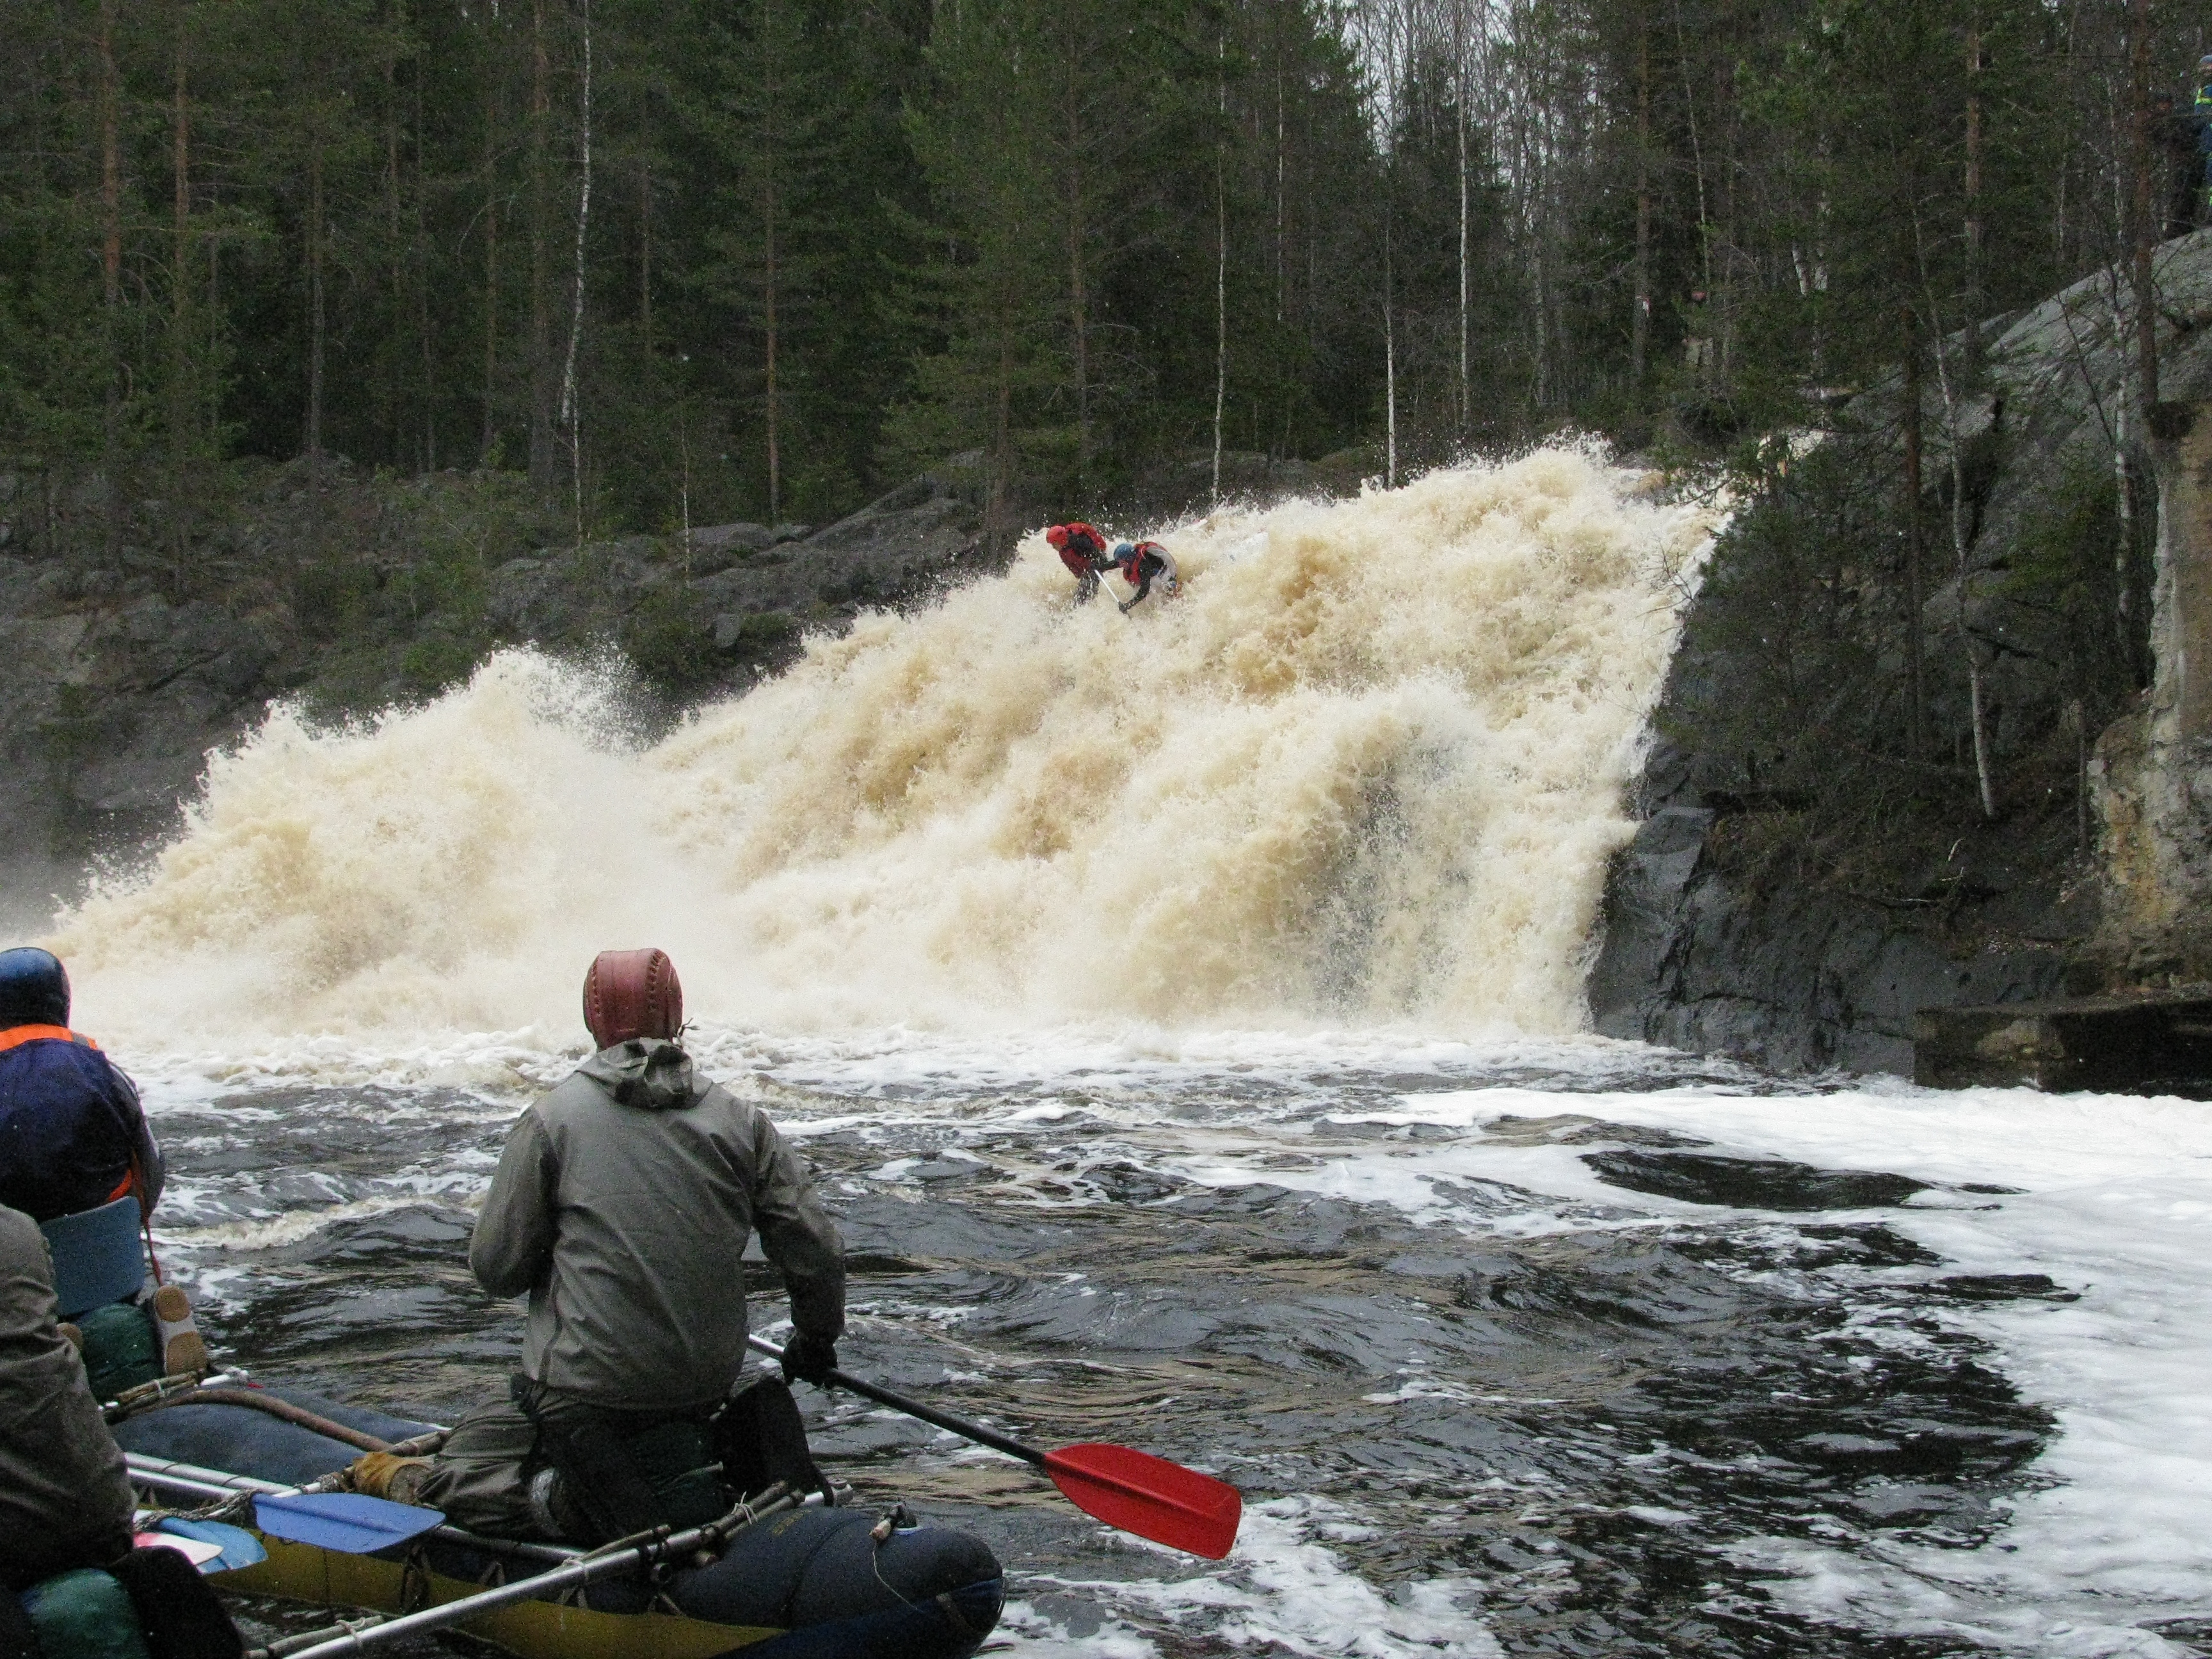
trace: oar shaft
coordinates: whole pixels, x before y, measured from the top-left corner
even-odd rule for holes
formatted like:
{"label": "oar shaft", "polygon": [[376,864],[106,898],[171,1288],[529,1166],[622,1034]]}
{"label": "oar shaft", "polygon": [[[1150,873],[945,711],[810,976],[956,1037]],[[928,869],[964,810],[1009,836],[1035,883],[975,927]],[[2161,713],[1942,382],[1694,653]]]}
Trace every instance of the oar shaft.
{"label": "oar shaft", "polygon": [[796,1505],[797,1499],[787,1495],[753,1510],[738,1510],[716,1522],[681,1532],[662,1540],[587,1556],[537,1575],[363,1628],[349,1628],[344,1634],[295,1652],[289,1659],[333,1659],[403,1637],[463,1623],[507,1605],[541,1598],[544,1594],[622,1572],[639,1571],[658,1561],[679,1558],[704,1546],[713,1547],[759,1518]]}
{"label": "oar shaft", "polygon": [[[297,1495],[301,1488],[130,1452],[125,1455],[129,1476],[135,1485],[191,1497],[228,1497],[246,1494],[276,1496]],[[577,1559],[584,1552],[573,1547],[526,1540],[491,1538],[447,1524],[433,1528],[427,1536],[487,1553],[559,1563]]]}
{"label": "oar shaft", "polygon": [[[1042,1452],[982,1425],[939,1410],[924,1402],[834,1369],[828,1373],[829,1382],[964,1437],[997,1449],[1042,1468],[1047,1466],[1047,1456]],[[748,1335],[749,1345],[770,1358],[781,1358],[781,1347],[758,1335]]]}

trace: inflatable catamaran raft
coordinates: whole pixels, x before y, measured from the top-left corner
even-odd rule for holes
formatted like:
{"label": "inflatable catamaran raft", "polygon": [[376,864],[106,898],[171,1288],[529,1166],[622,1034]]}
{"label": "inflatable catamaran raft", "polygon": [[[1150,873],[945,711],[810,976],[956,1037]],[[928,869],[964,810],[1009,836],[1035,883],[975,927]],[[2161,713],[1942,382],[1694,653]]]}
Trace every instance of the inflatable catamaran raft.
{"label": "inflatable catamaran raft", "polygon": [[[575,1571],[587,1552],[568,1547],[483,1538],[441,1524],[380,1547],[372,1526],[359,1537],[343,1537],[342,1506],[391,1507],[331,1493],[332,1518],[307,1530],[323,1543],[281,1537],[274,1512],[253,1509],[310,1486],[354,1462],[361,1449],[261,1409],[188,1395],[114,1425],[135,1486],[173,1509],[236,1498],[238,1518],[258,1534],[266,1559],[222,1573],[221,1588],[322,1606],[406,1616],[509,1584],[517,1595],[455,1626],[527,1659],[714,1659],[743,1650],[748,1659],[966,1659],[994,1628],[1002,1603],[1003,1573],[986,1545],[959,1531],[887,1522],[871,1514],[775,1491],[681,1552],[609,1548],[596,1575]],[[279,1404],[379,1441],[401,1443],[431,1431],[432,1426],[293,1391],[255,1390]],[[540,1596],[524,1588],[538,1577],[555,1580]]]}
{"label": "inflatable catamaran raft", "polygon": [[[482,1537],[445,1525],[437,1512],[326,1489],[361,1449],[424,1449],[434,1427],[300,1394],[196,1385],[121,1419],[114,1428],[136,1483],[150,1494],[216,1503],[260,1526],[264,1559],[239,1564],[224,1577],[239,1589],[396,1616],[364,1632],[341,1628],[275,1644],[258,1659],[337,1659],[408,1630],[448,1626],[469,1631],[527,1659],[715,1659],[743,1651],[756,1659],[967,1659],[994,1628],[1003,1602],[1003,1573],[986,1545],[960,1532],[904,1524],[903,1506],[882,1521],[775,1483],[715,1522],[673,1534],[665,1527],[591,1551]],[[1242,1496],[1230,1485],[1153,1455],[1102,1442],[1044,1450],[833,1368],[823,1381],[1032,1464],[1079,1509],[1114,1527],[1212,1559],[1231,1553],[1241,1520]],[[781,1351],[757,1335],[749,1344],[774,1358]]]}

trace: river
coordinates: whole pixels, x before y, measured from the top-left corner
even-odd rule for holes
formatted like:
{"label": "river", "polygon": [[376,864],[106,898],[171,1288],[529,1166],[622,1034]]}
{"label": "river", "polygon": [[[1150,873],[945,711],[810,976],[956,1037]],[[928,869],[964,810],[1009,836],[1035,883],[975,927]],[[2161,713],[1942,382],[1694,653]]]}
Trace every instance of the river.
{"label": "river", "polygon": [[173,1170],[156,1240],[202,1299],[216,1351],[264,1378],[442,1417],[503,1389],[520,1318],[468,1279],[466,1230],[512,1118],[583,1054],[575,990],[593,951],[655,943],[675,953],[706,1070],[761,1100],[813,1163],[851,1252],[850,1368],[1047,1443],[1109,1438],[1172,1456],[1237,1483],[1249,1504],[1238,1552],[1210,1565],[1100,1530],[1018,1465],[853,1401],[802,1389],[827,1468],[868,1503],[893,1498],[988,1537],[1012,1575],[998,1649],[1037,1658],[1222,1655],[2184,1653],[2212,1603],[2212,1424],[2202,1384],[2212,1330],[2212,1130],[2194,1104],[1794,1081],[1582,1034],[1581,977],[1651,707],[1717,515],[1580,452],[1548,452],[1344,502],[1224,512],[1170,532],[1189,591],[1132,616],[1079,609],[1042,544],[913,617],[868,618],[783,676],[662,733],[640,729],[617,672],[510,653],[444,700],[331,730],[283,709],[210,771],[173,841],[98,878],[47,935],[78,977],[78,1019],[139,1075]]}

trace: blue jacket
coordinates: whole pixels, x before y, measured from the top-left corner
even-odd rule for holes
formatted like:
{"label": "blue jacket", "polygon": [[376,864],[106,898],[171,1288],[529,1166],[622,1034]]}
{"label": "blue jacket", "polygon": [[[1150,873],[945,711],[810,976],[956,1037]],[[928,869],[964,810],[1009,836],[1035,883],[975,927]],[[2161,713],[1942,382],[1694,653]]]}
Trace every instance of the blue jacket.
{"label": "blue jacket", "polygon": [[165,1170],[133,1083],[88,1040],[55,1027],[31,1026],[0,1031],[0,1203],[41,1221],[96,1206],[133,1190],[149,1213],[161,1194]]}

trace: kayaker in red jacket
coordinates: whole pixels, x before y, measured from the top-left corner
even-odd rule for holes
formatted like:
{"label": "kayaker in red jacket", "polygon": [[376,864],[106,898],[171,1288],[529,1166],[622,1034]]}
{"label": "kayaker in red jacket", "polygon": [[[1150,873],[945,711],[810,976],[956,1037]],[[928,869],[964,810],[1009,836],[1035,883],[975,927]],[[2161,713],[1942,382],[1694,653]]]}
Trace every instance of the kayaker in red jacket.
{"label": "kayaker in red jacket", "polygon": [[1045,532],[1047,540],[1078,581],[1076,603],[1086,603],[1098,592],[1101,572],[1107,568],[1105,543],[1102,533],[1087,523],[1078,521],[1050,526]]}

